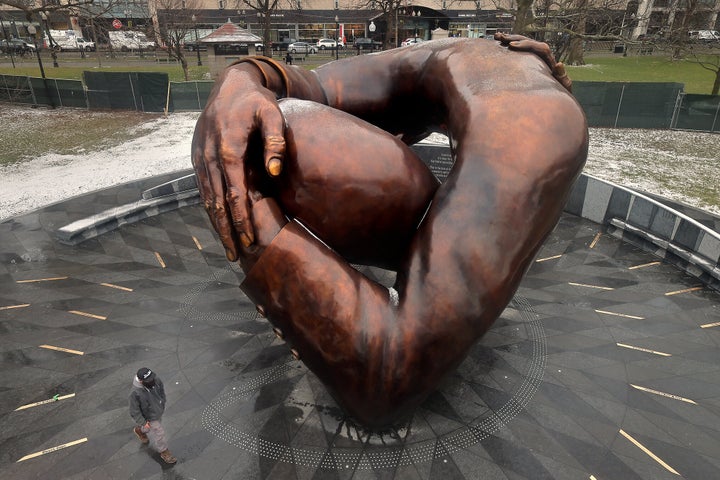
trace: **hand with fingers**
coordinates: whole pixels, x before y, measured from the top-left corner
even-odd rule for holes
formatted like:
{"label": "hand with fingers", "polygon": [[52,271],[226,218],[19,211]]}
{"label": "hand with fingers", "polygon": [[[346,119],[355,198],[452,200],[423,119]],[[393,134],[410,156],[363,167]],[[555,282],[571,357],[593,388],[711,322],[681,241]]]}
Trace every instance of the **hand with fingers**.
{"label": "hand with fingers", "polygon": [[494,39],[500,41],[502,46],[506,46],[512,50],[529,52],[533,53],[539,57],[551,68],[553,75],[568,91],[572,91],[572,80],[567,76],[564,64],[560,62],[557,62],[548,44],[547,43],[534,40],[522,35],[512,34],[498,32],[494,34]]}
{"label": "hand with fingers", "polygon": [[[196,127],[191,156],[206,209],[231,261],[239,260],[245,275],[241,288],[310,370],[321,380],[345,411],[365,425],[386,426],[400,419],[423,401],[462,360],[508,304],[534,257],[559,218],[572,185],[587,158],[587,124],[579,104],[567,93],[571,83],[547,45],[521,36],[499,34],[498,43],[469,39],[450,39],[335,61],[311,71],[254,56],[228,69],[217,84]],[[403,139],[421,137],[438,130],[450,136],[454,165],[441,185]],[[354,264],[376,266],[397,272],[392,290],[352,268]],[[519,119],[505,124],[500,118]]]}
{"label": "hand with fingers", "polygon": [[249,181],[251,174],[259,178],[258,165],[272,177],[278,176],[282,170],[282,160],[285,154],[284,119],[278,106],[275,94],[263,86],[263,79],[254,67],[241,65],[228,70],[220,88],[213,94],[208,107],[202,114],[197,124],[192,144],[192,161],[197,176],[199,189],[207,212],[225,248],[228,260],[237,261],[242,247],[246,248],[255,242],[255,234],[252,219],[252,202]]}

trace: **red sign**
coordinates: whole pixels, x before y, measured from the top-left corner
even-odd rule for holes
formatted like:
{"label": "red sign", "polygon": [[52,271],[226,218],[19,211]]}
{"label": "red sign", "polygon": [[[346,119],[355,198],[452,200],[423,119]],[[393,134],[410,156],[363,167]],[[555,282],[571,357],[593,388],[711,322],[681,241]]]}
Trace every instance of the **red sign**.
{"label": "red sign", "polygon": [[112,25],[115,29],[119,29],[122,28],[122,22],[118,19],[114,19],[112,23]]}

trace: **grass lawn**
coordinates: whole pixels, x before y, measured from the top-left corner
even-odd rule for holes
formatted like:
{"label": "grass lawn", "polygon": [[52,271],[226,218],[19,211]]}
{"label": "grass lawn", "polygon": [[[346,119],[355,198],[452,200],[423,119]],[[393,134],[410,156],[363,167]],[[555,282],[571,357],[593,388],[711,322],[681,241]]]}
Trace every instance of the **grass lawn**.
{"label": "grass lawn", "polygon": [[153,122],[161,115],[129,111],[84,111],[80,113],[75,109],[36,109],[21,105],[16,106],[3,106],[0,110],[0,122],[3,126],[0,138],[3,147],[0,151],[0,167],[40,156],[50,152],[62,155],[106,149],[147,133],[153,129]]}
{"label": "grass lawn", "polygon": [[[140,63],[125,65],[114,65],[98,67],[97,62],[89,63],[85,66],[62,66],[63,62],[59,62],[61,66],[56,68],[52,66],[52,61],[48,59],[43,59],[45,73],[48,78],[82,80],[82,72],[87,70],[91,71],[114,72],[155,72],[168,73],[170,81],[175,82],[186,81],[180,64],[170,64],[155,65]],[[36,77],[41,76],[38,64],[34,63],[23,62],[15,67],[3,65],[0,69],[0,74]],[[190,80],[207,80],[208,67],[189,66],[189,72]]]}
{"label": "grass lawn", "polygon": [[[587,54],[585,58],[587,65],[577,67],[567,66],[569,75],[575,81],[638,82],[673,82],[684,83],[686,93],[710,94],[714,79],[714,74],[697,64],[686,60],[678,61],[671,61],[669,56],[642,56],[632,55],[625,57],[618,55],[601,55]],[[54,68],[49,57],[43,59],[46,75],[50,78],[81,79],[83,70],[102,71],[127,71],[160,72],[168,73],[171,81],[178,82],[184,81],[182,69],[178,63],[157,63],[154,56],[141,59],[136,57],[128,59],[119,58],[111,59],[104,58],[101,63],[93,56],[83,59],[73,57],[59,58],[60,67]],[[16,68],[12,67],[7,58],[0,66],[0,74],[40,77],[40,73],[36,60],[32,57],[26,57],[17,62]],[[198,67],[194,56],[188,57],[190,80],[207,80],[209,76],[209,68],[205,65]],[[306,68],[312,68],[332,60],[332,56],[312,55],[303,63],[298,64]],[[166,60],[166,56],[158,55],[156,60]]]}
{"label": "grass lawn", "polygon": [[698,64],[686,60],[672,61],[669,57],[657,56],[631,56],[626,57],[618,56],[585,56],[586,66],[567,66],[569,76],[575,81],[635,82],[675,82],[685,84],[685,93],[704,94],[710,94],[714,80],[714,73],[703,68]]}

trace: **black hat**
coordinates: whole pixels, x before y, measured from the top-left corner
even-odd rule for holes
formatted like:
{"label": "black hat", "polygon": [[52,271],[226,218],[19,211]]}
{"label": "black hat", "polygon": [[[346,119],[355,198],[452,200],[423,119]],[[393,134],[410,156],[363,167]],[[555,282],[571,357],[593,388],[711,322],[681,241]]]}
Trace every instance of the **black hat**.
{"label": "black hat", "polygon": [[155,373],[148,368],[144,367],[141,367],[137,372],[137,379],[143,382],[151,382],[155,377]]}

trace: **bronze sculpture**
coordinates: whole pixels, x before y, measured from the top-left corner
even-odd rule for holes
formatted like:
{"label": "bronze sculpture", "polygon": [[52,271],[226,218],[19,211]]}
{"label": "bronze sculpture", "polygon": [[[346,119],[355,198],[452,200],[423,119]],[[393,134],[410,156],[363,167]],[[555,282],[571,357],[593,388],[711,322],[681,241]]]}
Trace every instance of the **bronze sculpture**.
{"label": "bronze sculpture", "polygon": [[[422,402],[446,374],[457,367],[475,341],[482,336],[507,305],[539,248],[558,220],[568,194],[585,161],[588,142],[586,120],[580,107],[567,90],[571,84],[545,44],[515,36],[495,35],[498,41],[459,39],[433,41],[325,64],[312,72],[261,58],[248,58],[226,69],[197,125],[191,153],[205,207],[231,261],[239,260],[246,275],[241,288],[303,361],[319,377],[348,414],[371,428],[391,424]],[[456,161],[446,181],[440,186],[406,146],[434,131],[448,133]],[[395,269],[398,275],[393,291],[371,281],[350,266],[350,261]]]}

